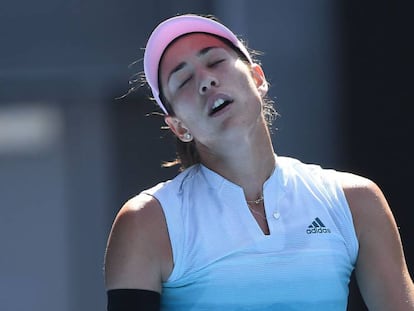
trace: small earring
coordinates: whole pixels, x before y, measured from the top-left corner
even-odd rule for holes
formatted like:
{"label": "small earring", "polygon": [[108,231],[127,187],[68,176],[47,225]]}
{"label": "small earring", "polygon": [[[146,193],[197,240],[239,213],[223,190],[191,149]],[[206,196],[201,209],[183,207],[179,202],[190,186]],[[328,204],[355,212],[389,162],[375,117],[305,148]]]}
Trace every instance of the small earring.
{"label": "small earring", "polygon": [[182,138],[186,141],[190,141],[192,140],[192,136],[189,132],[185,132],[187,133],[183,134]]}

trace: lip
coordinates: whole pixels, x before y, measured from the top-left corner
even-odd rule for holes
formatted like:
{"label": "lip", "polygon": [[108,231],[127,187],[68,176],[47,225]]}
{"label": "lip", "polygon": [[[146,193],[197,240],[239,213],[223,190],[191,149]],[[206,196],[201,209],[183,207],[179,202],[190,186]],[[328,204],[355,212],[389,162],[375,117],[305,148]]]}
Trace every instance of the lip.
{"label": "lip", "polygon": [[[213,106],[216,100],[219,99],[223,99],[226,101],[234,102],[233,101],[233,99],[227,95],[222,93],[218,93],[208,97],[207,101],[208,115],[210,116],[214,116],[217,114],[211,115]],[[217,112],[220,113],[221,111]]]}

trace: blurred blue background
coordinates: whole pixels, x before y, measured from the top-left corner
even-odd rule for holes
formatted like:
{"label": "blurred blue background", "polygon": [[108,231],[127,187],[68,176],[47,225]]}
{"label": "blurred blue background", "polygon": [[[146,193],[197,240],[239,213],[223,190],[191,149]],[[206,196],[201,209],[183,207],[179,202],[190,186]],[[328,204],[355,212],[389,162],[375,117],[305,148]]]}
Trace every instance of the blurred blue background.
{"label": "blurred blue background", "polygon": [[[412,158],[413,126],[410,107],[413,103],[412,44],[411,5],[388,1],[270,0],[133,1],[129,0],[65,0],[10,0],[0,2],[0,310],[62,311],[105,310],[106,302],[102,270],[106,239],[115,214],[125,200],[147,187],[176,174],[177,168],[160,168],[162,161],[174,159],[174,147],[168,135],[159,128],[164,124],[161,117],[146,115],[157,109],[148,99],[149,91],[145,86],[127,97],[116,99],[127,92],[129,79],[143,68],[141,60],[146,39],[154,26],[164,18],[180,13],[214,14],[244,39],[250,47],[264,53],[260,58],[271,86],[270,95],[281,115],[274,124],[273,139],[277,154],[297,157],[303,161],[355,172],[373,179],[381,186],[393,209],[400,229],[410,270],[414,271],[414,255],[412,197],[412,176],[414,172]],[[349,310],[365,310],[353,282]]]}

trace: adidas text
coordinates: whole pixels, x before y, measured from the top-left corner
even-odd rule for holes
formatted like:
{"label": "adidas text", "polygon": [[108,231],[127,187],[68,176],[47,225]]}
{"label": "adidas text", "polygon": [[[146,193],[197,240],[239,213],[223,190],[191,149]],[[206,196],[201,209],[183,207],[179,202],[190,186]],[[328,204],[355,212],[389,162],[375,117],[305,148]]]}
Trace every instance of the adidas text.
{"label": "adidas text", "polygon": [[308,235],[309,234],[318,234],[327,233],[331,233],[330,229],[328,229],[318,216],[317,216],[308,227],[306,231]]}
{"label": "adidas text", "polygon": [[311,229],[308,229],[306,230],[307,234],[320,233],[331,233],[330,229],[326,228],[315,228]]}

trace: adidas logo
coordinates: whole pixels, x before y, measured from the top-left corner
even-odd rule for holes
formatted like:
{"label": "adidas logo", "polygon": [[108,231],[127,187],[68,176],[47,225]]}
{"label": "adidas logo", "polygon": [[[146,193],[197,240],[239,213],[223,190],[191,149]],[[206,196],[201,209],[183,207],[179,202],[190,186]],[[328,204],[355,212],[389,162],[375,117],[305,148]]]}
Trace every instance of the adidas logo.
{"label": "adidas logo", "polygon": [[331,233],[330,229],[326,228],[326,227],[321,220],[317,217],[316,217],[314,221],[309,225],[307,230],[306,231],[307,234],[312,234],[327,233]]}

